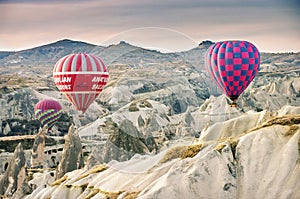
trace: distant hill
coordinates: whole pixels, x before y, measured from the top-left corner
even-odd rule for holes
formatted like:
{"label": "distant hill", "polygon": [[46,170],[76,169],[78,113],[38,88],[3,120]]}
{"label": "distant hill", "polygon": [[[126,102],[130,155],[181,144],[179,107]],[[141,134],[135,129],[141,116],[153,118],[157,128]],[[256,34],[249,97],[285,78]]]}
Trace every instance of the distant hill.
{"label": "distant hill", "polygon": [[[150,63],[173,62],[178,62],[180,59],[190,63],[195,67],[202,67],[203,69],[204,61],[203,56],[207,49],[214,42],[208,41],[204,41],[200,43],[198,47],[186,51],[169,53],[162,53],[158,51],[146,49],[132,45],[122,40],[119,44],[114,45],[110,45],[106,47],[79,41],[76,41],[65,39],[56,42],[20,51],[0,51],[0,67],[15,66],[40,66],[44,65],[47,66],[55,64],[60,58],[68,54],[82,52],[91,53],[100,56],[106,64],[117,63],[127,64],[134,67],[139,65],[139,63]],[[278,68],[279,64],[281,66],[283,65],[277,63],[285,63],[296,66],[300,65],[300,53],[271,53],[261,52],[262,57],[261,64],[266,66],[273,65]]]}
{"label": "distant hill", "polygon": [[[90,52],[96,45],[83,42],[79,41],[74,41],[66,39],[55,42],[41,46],[25,50],[13,52],[0,52],[0,67],[6,66],[25,65],[31,65],[52,64],[56,62],[60,58],[66,55],[71,53],[86,52]],[[102,48],[101,46],[97,46],[97,48]]]}

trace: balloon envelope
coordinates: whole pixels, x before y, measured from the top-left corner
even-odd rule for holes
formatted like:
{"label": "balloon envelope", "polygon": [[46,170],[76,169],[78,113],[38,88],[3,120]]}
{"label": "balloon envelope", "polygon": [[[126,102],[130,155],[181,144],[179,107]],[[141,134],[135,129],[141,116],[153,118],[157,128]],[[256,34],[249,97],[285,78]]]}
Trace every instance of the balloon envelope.
{"label": "balloon envelope", "polygon": [[90,105],[97,97],[103,89],[107,82],[109,75],[106,66],[100,58],[90,54],[82,53],[76,54],[71,54],[64,57],[59,60],[56,64],[53,71],[53,77],[56,84],[61,93],[63,93],[70,102],[72,103],[76,110],[80,110],[84,113]]}
{"label": "balloon envelope", "polygon": [[232,100],[236,100],[239,96],[248,86],[259,71],[260,59],[260,54],[258,50],[252,43],[245,41],[222,41],[214,44],[209,47],[205,56],[206,68],[212,78],[216,83],[219,88]]}
{"label": "balloon envelope", "polygon": [[57,101],[49,99],[45,99],[38,102],[34,107],[35,116],[41,123],[42,127],[46,125],[50,128],[55,124],[62,114],[62,109],[61,105]]}

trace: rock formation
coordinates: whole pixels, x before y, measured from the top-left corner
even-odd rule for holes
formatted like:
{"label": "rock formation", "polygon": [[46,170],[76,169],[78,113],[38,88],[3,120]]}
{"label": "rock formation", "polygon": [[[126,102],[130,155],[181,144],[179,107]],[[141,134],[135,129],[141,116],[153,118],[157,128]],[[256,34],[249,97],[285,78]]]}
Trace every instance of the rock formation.
{"label": "rock formation", "polygon": [[36,136],[33,145],[31,157],[30,166],[32,168],[43,168],[45,165],[44,151],[45,147],[45,138],[48,128],[47,130],[47,126],[42,127],[39,132]]}
{"label": "rock formation", "polygon": [[[247,124],[249,120],[257,121],[249,125],[249,130],[238,134],[228,128],[228,135],[216,140],[201,139],[192,145],[176,145],[156,155],[135,155],[129,161],[121,162],[114,161],[106,165],[99,165],[87,170],[78,170],[67,174],[66,178],[53,184],[53,186],[41,189],[37,189],[26,199],[64,198],[68,199],[99,198],[137,198],[141,199],[160,198],[188,198],[192,199],[205,198],[263,198],[267,199],[280,198],[300,198],[300,192],[298,188],[300,186],[299,155],[300,123],[300,114],[277,116],[261,121],[262,116],[256,113],[249,113],[236,118],[234,122],[228,122],[232,125],[241,127]],[[221,128],[215,128],[215,134],[220,135],[225,130]]]}
{"label": "rock formation", "polygon": [[4,136],[8,135],[11,131],[11,129],[8,123],[7,123],[4,128],[3,130],[3,134]]}
{"label": "rock formation", "polygon": [[63,177],[65,173],[78,169],[82,168],[84,164],[83,159],[82,151],[82,147],[80,139],[76,130],[76,127],[72,124],[69,129],[68,133],[65,137],[65,141],[64,148],[62,154],[62,158],[58,165],[57,170],[56,177],[57,179]]}
{"label": "rock formation", "polygon": [[137,129],[130,120],[124,119],[119,126],[111,120],[106,122],[106,127],[110,129],[111,133],[106,144],[105,145],[102,152],[102,159],[106,162],[110,162],[108,161],[115,160],[122,161],[130,159],[136,153],[140,154],[144,154],[149,152],[147,147],[145,143],[145,139],[143,135]]}
{"label": "rock formation", "polygon": [[[299,198],[299,158],[299,138],[300,74],[300,53],[261,53],[261,70],[254,80],[239,98],[237,108],[230,107],[226,98],[219,90],[205,70],[204,55],[211,42],[205,41],[195,48],[188,51],[173,53],[162,53],[137,47],[124,42],[106,47],[97,47],[67,40],[19,52],[10,52],[0,58],[1,66],[9,66],[14,61],[13,67],[0,67],[0,172],[7,170],[9,160],[16,145],[21,142],[26,154],[32,147],[34,137],[27,134],[35,134],[40,125],[33,117],[33,105],[40,99],[51,97],[59,100],[66,112],[51,135],[56,135],[52,138],[51,147],[46,146],[44,153],[48,167],[55,168],[58,164],[57,173],[53,171],[35,174],[30,182],[36,189],[27,198],[122,198],[248,198]],[[56,57],[85,49],[100,55],[109,66],[110,80],[95,102],[89,108],[83,118],[57,90],[50,74]],[[83,154],[90,154],[86,166],[82,170],[83,162],[80,140],[85,148]],[[68,132],[64,149],[57,140]],[[34,156],[41,153],[42,149],[36,146]],[[75,123],[79,129],[69,128],[70,123]],[[6,184],[4,190],[12,190]],[[52,56],[45,59],[44,54],[48,55]],[[61,178],[53,183],[54,178]]]}
{"label": "rock formation", "polygon": [[29,187],[26,181],[25,162],[25,157],[23,149],[21,145],[19,143],[15,149],[13,157],[12,157],[4,174],[0,181],[0,196],[17,199],[30,191]]}
{"label": "rock formation", "polygon": [[90,154],[85,163],[85,167],[86,169],[90,169],[95,166],[97,165],[101,165],[99,164],[103,163],[103,161],[101,157],[101,156],[97,150],[93,150]]}

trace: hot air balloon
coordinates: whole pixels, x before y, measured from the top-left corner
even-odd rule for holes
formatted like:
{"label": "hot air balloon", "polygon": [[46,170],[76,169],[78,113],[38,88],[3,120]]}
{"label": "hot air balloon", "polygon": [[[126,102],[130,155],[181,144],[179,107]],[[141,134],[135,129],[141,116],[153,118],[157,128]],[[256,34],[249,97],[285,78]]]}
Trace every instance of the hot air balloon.
{"label": "hot air balloon", "polygon": [[259,70],[260,60],[260,54],[257,48],[251,43],[247,41],[221,41],[223,42],[218,42],[210,46],[207,51],[205,56],[206,68],[212,78],[216,83],[219,88],[232,100],[232,106],[236,106],[236,100],[240,95],[248,86],[252,81],[257,74]]}
{"label": "hot air balloon", "polygon": [[57,87],[66,97],[73,105],[76,110],[80,110],[84,114],[90,105],[97,97],[103,89],[107,82],[109,75],[106,67],[102,60],[98,57],[91,54],[81,53],[67,55],[60,59],[56,64],[53,70],[53,77]]}
{"label": "hot air balloon", "polygon": [[57,101],[49,99],[45,99],[40,101],[34,106],[34,110],[35,116],[41,123],[42,127],[46,125],[50,128],[55,124],[62,114],[62,109],[61,105]]}

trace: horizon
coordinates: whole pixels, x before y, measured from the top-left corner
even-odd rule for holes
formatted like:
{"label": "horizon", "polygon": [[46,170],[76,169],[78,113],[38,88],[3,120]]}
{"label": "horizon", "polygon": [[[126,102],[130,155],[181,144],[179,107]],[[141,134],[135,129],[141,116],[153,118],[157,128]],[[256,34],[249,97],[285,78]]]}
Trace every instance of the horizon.
{"label": "horizon", "polygon": [[[188,51],[198,47],[201,43],[205,41],[209,41],[213,43],[217,42],[218,41],[206,40],[205,40],[198,42],[197,46],[195,46],[189,49],[180,51],[170,51],[163,49],[153,48],[149,47],[145,47],[133,44],[127,41],[122,40],[117,43],[113,43],[106,45],[100,45],[93,43],[85,41],[75,40],[67,38],[62,38],[62,39],[50,42],[51,43],[45,43],[35,46],[26,49],[14,50],[7,51],[5,50],[0,50],[0,52],[9,52],[13,53],[18,52],[35,49],[35,48],[39,48],[45,46],[57,43],[58,42],[68,41],[77,42],[81,42],[92,45],[99,46],[106,48],[112,45],[118,45],[123,42],[124,42],[130,45],[148,50],[155,50],[160,52],[161,53],[172,53]],[[292,53],[296,53],[294,54],[300,53],[300,49],[299,51],[292,51],[278,52],[260,51],[260,53],[270,53],[277,54]]]}
{"label": "horizon", "polygon": [[209,40],[213,41],[236,40],[245,40],[254,44],[262,52],[300,52],[300,46],[300,3],[295,0],[253,0],[249,1],[229,0],[225,2],[221,0],[168,0],[164,1],[154,0],[150,2],[145,0],[125,0],[121,2],[89,0],[85,1],[73,0],[46,0],[42,1],[34,0],[0,0],[0,27],[0,51],[18,51],[33,48],[42,44],[49,43],[67,38],[71,40],[106,46],[124,40],[135,45],[145,48],[152,48],[172,52],[184,51],[198,45],[200,41]]}

